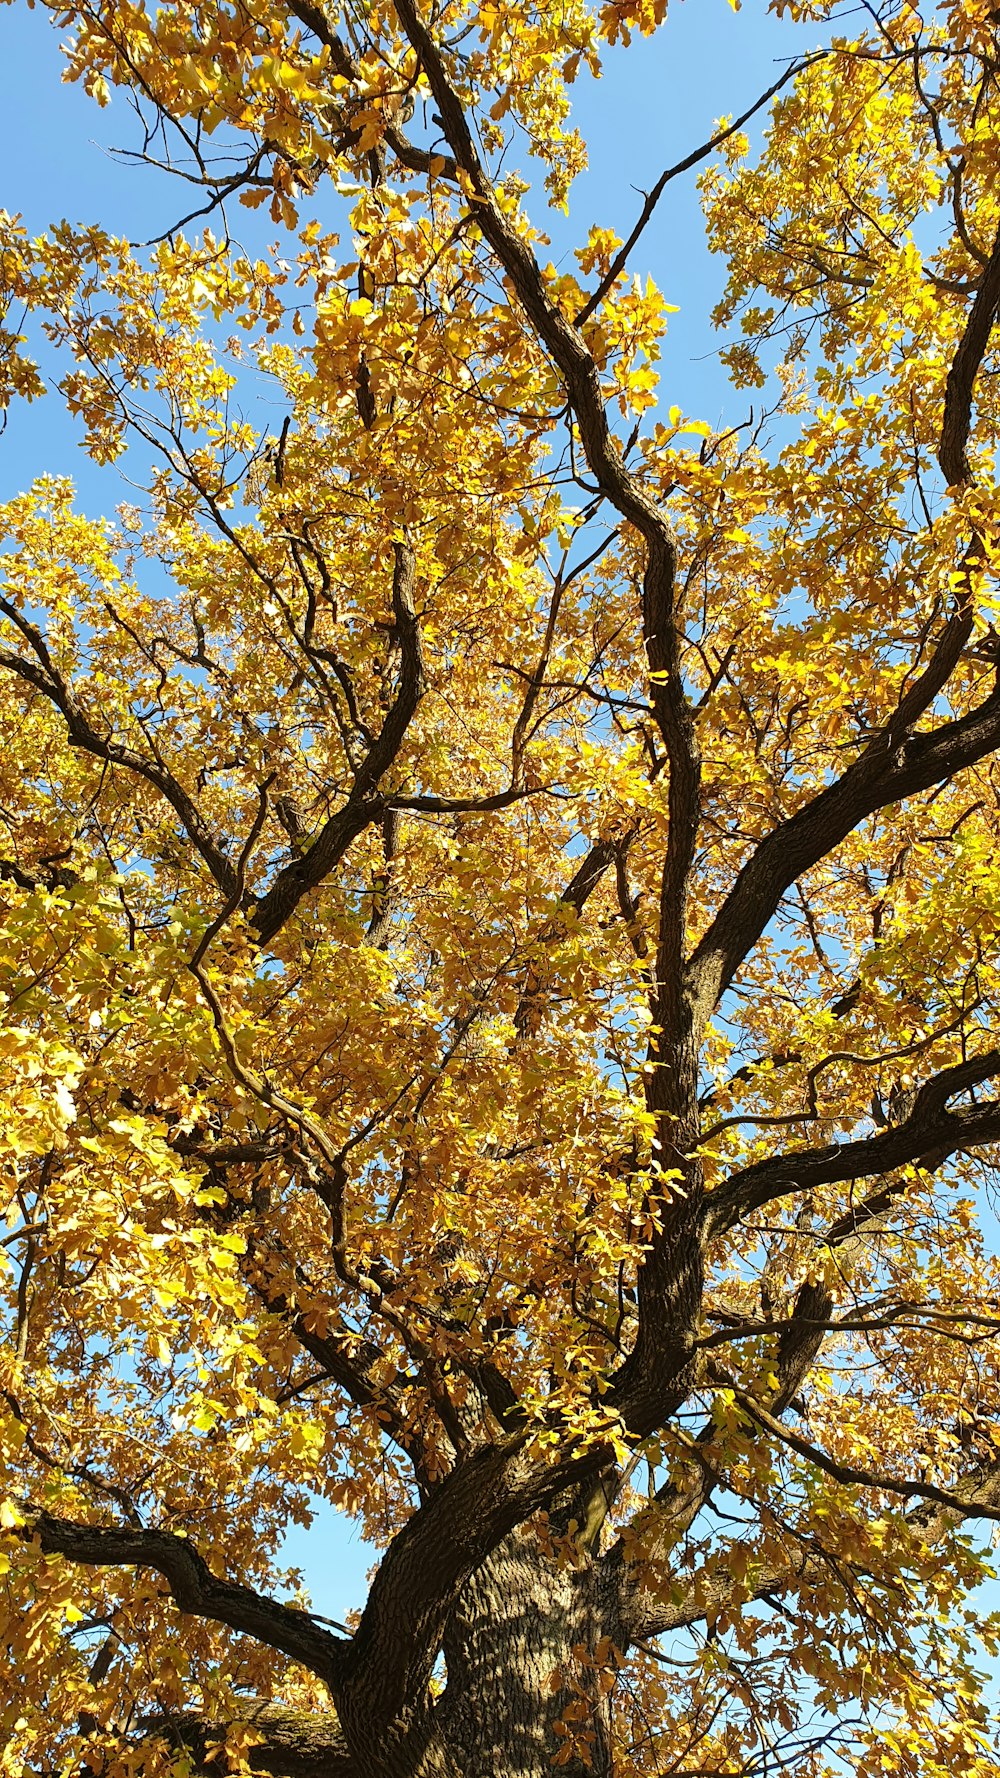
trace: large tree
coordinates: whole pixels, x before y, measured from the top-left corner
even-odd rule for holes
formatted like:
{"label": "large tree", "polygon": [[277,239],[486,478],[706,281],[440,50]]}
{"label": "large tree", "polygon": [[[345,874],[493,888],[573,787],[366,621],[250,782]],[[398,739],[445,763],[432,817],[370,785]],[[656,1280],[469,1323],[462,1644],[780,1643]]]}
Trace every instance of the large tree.
{"label": "large tree", "polygon": [[[971,1597],[1000,1508],[1000,1265],[990,1253],[989,1176],[1000,1142],[1000,641],[994,628],[1000,548],[1000,22],[990,0],[775,9],[812,18],[817,51],[780,71],[759,153],[730,121],[619,213],[575,230],[576,260],[549,265],[538,219],[551,203],[562,241],[584,147],[568,126],[568,88],[663,27],[663,0],[369,0],[365,3],[71,0],[51,6],[76,79],[135,108],[134,154],[180,177],[191,216],[142,250],[93,227],[4,228],[3,402],[66,402],[96,459],[140,484],[115,526],[80,515],[68,482],[49,477],[4,505],[0,653],[2,1305],[0,1432],[6,1775],[260,1769],[294,1778],[540,1778],[541,1774],[995,1773],[980,1667],[995,1631]],[[662,190],[698,165],[709,241],[729,270],[714,325],[734,386],[724,430],[656,401],[666,305],[642,269]],[[354,1516],[383,1553],[362,1615],[347,1629],[318,1618],[281,1568],[283,1534],[325,1502]],[[238,245],[240,206],[268,205],[278,248],[255,258]]]}

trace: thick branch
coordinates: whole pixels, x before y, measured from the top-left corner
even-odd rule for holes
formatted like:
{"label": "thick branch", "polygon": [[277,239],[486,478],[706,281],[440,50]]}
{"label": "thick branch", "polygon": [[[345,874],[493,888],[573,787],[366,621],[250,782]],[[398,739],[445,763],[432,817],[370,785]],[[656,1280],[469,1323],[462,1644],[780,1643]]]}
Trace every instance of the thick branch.
{"label": "thick branch", "polygon": [[522,1438],[480,1450],[453,1471],[392,1542],[374,1580],[361,1623],[351,1645],[346,1674],[336,1693],[337,1705],[349,1742],[370,1745],[375,1741],[385,1749],[387,1770],[411,1759],[416,1767],[433,1734],[428,1686],[449,1616],[469,1577],[517,1526],[600,1465],[606,1455],[595,1448],[582,1456],[571,1451],[547,1468],[532,1467],[525,1458]]}
{"label": "thick branch", "polygon": [[[644,585],[644,631],[653,679],[655,705],[671,765],[668,862],[673,880],[685,882],[693,842],[691,829],[697,817],[698,768],[692,715],[681,684],[674,607],[677,553],[668,521],[636,477],[627,469],[609,425],[596,363],[579,329],[551,300],[539,262],[495,197],[490,179],[480,160],[461,101],[451,84],[442,55],[413,0],[399,0],[396,11],[427,76],[457,163],[472,189],[475,220],[512,282],[517,297],[537,335],[551,355],[561,375],[577,421],[587,460],[601,490],[620,514],[638,529],[646,546]],[[682,924],[680,909],[673,908],[672,923]]]}
{"label": "thick branch", "polygon": [[995,689],[978,708],[929,732],[902,739],[890,752],[877,739],[842,777],[767,835],[744,867],[697,948],[688,969],[700,1021],[706,1020],[745,958],[772,919],[785,892],[800,877],[834,850],[861,822],[875,812],[947,780],[995,751],[1000,745],[1000,690]]}
{"label": "thick branch", "polygon": [[662,514],[626,466],[609,427],[597,367],[578,328],[552,303],[539,262],[496,200],[490,180],[478,156],[463,106],[449,79],[443,58],[413,0],[400,0],[396,8],[401,23],[422,64],[459,167],[466,176],[473,196],[473,212],[478,226],[510,278],[518,298],[538,336],[550,352],[560,372],[577,416],[588,463],[600,486],[617,510],[639,530],[650,549],[663,555],[665,570],[672,576],[674,548],[669,528]]}
{"label": "thick branch", "polygon": [[409,1420],[398,1390],[384,1380],[386,1366],[385,1353],[370,1339],[350,1338],[329,1326],[322,1334],[309,1326],[307,1314],[288,1303],[283,1295],[271,1294],[264,1285],[254,1284],[255,1292],[270,1312],[280,1317],[290,1328],[302,1348],[314,1358],[333,1383],[357,1406],[372,1409],[382,1429],[409,1458],[419,1482],[425,1486],[428,1482],[421,1437]]}
{"label": "thick branch", "polygon": [[[949,777],[1000,745],[1000,700],[996,693],[968,717],[913,739],[913,729],[947,683],[972,633],[973,621],[968,574],[983,552],[977,536],[967,550],[956,607],[940,635],[927,665],[904,693],[890,719],[849,771],[761,842],[701,942],[692,962],[691,977],[702,1020],[706,1019],[742,961],[764,931],[785,891],[872,812]],[[938,454],[939,465],[950,488],[970,487],[973,478],[967,455],[974,389],[1000,305],[1000,233],[999,229],[948,375]]]}
{"label": "thick branch", "polygon": [[[558,368],[577,422],[587,462],[601,492],[639,533],[644,543],[643,622],[655,711],[669,760],[669,825],[662,881],[660,946],[657,964],[657,1021],[663,1031],[651,1093],[666,1168],[681,1160],[692,1211],[700,1189],[696,1171],[682,1164],[697,1135],[697,1070],[692,1037],[691,1003],[682,971],[688,887],[700,809],[700,769],[693,714],[682,680],[677,608],[676,546],[667,518],[625,463],[608,421],[598,368],[578,327],[553,303],[540,265],[511,218],[497,202],[490,179],[480,159],[463,105],[451,82],[444,57],[413,0],[396,0],[396,11],[430,84],[448,140],[470,195],[476,223],[507,274],[525,316]],[[668,1206],[662,1240],[641,1269],[639,1338],[623,1378],[617,1405],[627,1404],[632,1429],[649,1429],[669,1407],[671,1387],[682,1396],[701,1286],[699,1249],[686,1216],[678,1224]]]}
{"label": "thick branch", "polygon": [[946,1109],[949,1098],[1000,1072],[1000,1049],[941,1072],[919,1089],[910,1116],[897,1125],[857,1141],[785,1153],[757,1163],[732,1175],[711,1197],[705,1211],[708,1234],[720,1235],[760,1206],[795,1191],[809,1191],[820,1186],[886,1174],[909,1164],[933,1162],[935,1166],[958,1150],[1000,1141],[1000,1101],[991,1101],[952,1111]]}
{"label": "thick branch", "polygon": [[[770,1403],[771,1411],[779,1416],[794,1401],[822,1348],[834,1302],[833,1290],[824,1282],[807,1277],[799,1286],[789,1314],[778,1327],[777,1360],[778,1387]],[[898,1180],[854,1206],[815,1238],[817,1249],[837,1252],[839,1269],[845,1272],[855,1256],[882,1226],[896,1201],[906,1189],[905,1180]]]}
{"label": "thick branch", "polygon": [[[788,1559],[762,1567],[751,1566],[738,1580],[727,1564],[678,1580],[665,1599],[648,1584],[641,1560],[626,1560],[623,1545],[616,1551],[614,1580],[618,1588],[619,1640],[623,1646],[703,1622],[712,1622],[723,1609],[742,1610],[746,1605],[823,1583],[830,1575],[830,1559],[819,1549],[808,1549],[789,1538]],[[900,1493],[914,1495],[922,1501],[905,1518],[927,1544],[950,1526],[967,1519],[1000,1519],[1000,1468],[999,1464],[974,1471],[949,1490],[891,1484]],[[798,1440],[803,1454],[814,1460],[815,1449]],[[878,1479],[858,1474],[863,1485],[882,1485]],[[777,1436],[785,1436],[787,1428],[777,1425]]]}
{"label": "thick branch", "polygon": [[[975,382],[987,349],[1000,302],[1000,229],[983,273],[948,374],[937,460],[948,486],[957,490],[972,486],[973,477],[967,454]],[[955,594],[955,607],[938,638],[927,664],[904,694],[885,731],[886,746],[896,746],[930,706],[947,683],[972,634],[974,620],[971,577],[973,570],[983,562],[983,542],[975,532],[965,552]]]}
{"label": "thick branch", "polygon": [[[675,1596],[667,1601],[645,1583],[639,1560],[621,1564],[617,1578],[619,1586],[619,1641],[624,1646],[704,1622],[711,1623],[728,1605],[731,1609],[738,1584],[727,1566],[703,1573],[697,1572],[670,1590]],[[747,1604],[796,1587],[806,1587],[821,1580],[829,1570],[822,1558],[792,1545],[787,1561],[750,1572],[739,1586],[741,1602]]]}
{"label": "thick branch", "polygon": [[[239,1716],[239,1724],[249,1726],[260,1739],[247,1749],[246,1758],[251,1771],[267,1774],[269,1778],[358,1778],[358,1768],[348,1750],[338,1719],[334,1713],[309,1713],[271,1704],[248,1703]],[[217,1754],[213,1759],[209,1751],[223,1743],[231,1723],[187,1712],[170,1716],[148,1718],[141,1725],[144,1740],[156,1736],[194,1761],[196,1769],[217,1778],[220,1770]]]}
{"label": "thick branch", "polygon": [[[336,72],[353,82],[360,77],[360,71],[354,58],[344,41],[333,30],[322,7],[309,0],[288,0],[289,9],[322,42],[330,48],[332,62]],[[450,156],[442,156],[435,150],[426,150],[414,145],[395,124],[390,122],[386,125],[385,139],[399,161],[413,171],[427,173],[434,161],[436,176],[454,183],[457,179],[457,168]]]}
{"label": "thick branch", "polygon": [[714,1374],[720,1385],[732,1391],[743,1410],[763,1431],[842,1485],[854,1489],[873,1489],[911,1500],[918,1500],[959,1517],[973,1516],[1000,1522],[1000,1507],[996,1502],[994,1485],[971,1496],[942,1488],[930,1482],[883,1475],[836,1459],[782,1423],[737,1384],[735,1379],[718,1367]]}
{"label": "thick branch", "polygon": [[317,1675],[327,1686],[333,1687],[342,1671],[350,1644],[324,1630],[307,1612],[281,1604],[238,1583],[216,1577],[188,1540],[166,1531],[92,1526],[64,1520],[44,1512],[32,1516],[25,1534],[37,1536],[44,1554],[60,1554],[73,1561],[94,1566],[129,1566],[151,1568],[166,1578],[174,1601],[181,1612],[223,1624],[287,1655]]}
{"label": "thick branch", "polygon": [[982,275],[947,379],[943,420],[937,459],[948,486],[956,488],[970,484],[973,478],[967,454],[975,382],[985,354],[1000,305],[1000,229],[998,229],[991,254]]}

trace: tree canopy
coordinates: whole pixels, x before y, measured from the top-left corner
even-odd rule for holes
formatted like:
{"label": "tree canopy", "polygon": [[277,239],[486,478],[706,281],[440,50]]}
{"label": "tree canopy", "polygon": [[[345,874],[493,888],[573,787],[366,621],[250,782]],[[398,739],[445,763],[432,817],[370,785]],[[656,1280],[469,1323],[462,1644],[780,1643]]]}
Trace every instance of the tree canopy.
{"label": "tree canopy", "polygon": [[[675,168],[627,168],[617,216],[579,215],[573,185],[587,158],[569,104],[611,51],[640,59],[671,25],[663,0],[375,0],[349,6],[303,0],[74,0],[50,6],[75,81],[134,116],[133,155],[177,177],[177,226],[138,247],[91,219],[36,235],[4,216],[0,392],[12,441],[26,400],[66,404],[105,477],[116,520],[84,515],[67,480],[48,476],[3,504],[0,570],[0,1302],[0,1617],[11,1682],[0,1702],[0,1771],[10,1776],[261,1770],[289,1778],[539,1778],[540,1774],[938,1778],[996,1773],[986,1667],[1000,1631],[978,1593],[1000,1504],[1000,1279],[990,1185],[1000,1143],[1000,635],[1000,338],[1000,17],[989,0],[773,3],[779,17],[811,21],[815,51],[780,66],[752,121],[724,116]],[[659,363],[670,307],[645,270],[662,191],[696,178],[723,294],[703,333],[733,384],[724,426],[681,412]],[[323,1503],[352,1515],[383,1554],[359,1620],[329,1624],[283,1571],[282,1538]],[[277,246],[258,255],[240,247],[240,216],[264,208]],[[576,254],[550,263],[549,212]]]}

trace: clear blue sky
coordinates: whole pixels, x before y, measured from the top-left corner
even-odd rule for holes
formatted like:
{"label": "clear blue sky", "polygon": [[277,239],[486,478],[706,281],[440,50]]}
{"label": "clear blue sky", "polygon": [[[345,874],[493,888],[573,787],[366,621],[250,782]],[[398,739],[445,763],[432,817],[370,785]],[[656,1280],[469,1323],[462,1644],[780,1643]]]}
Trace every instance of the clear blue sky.
{"label": "clear blue sky", "polygon": [[[737,15],[725,0],[680,0],[658,38],[609,55],[604,79],[578,82],[576,121],[590,144],[591,169],[573,190],[569,224],[554,215],[549,225],[557,260],[583,239],[592,221],[627,233],[641,204],[641,190],[710,135],[719,115],[741,113],[777,76],[787,58],[815,47],[815,27],[797,29],[768,17],[760,0],[749,0]],[[17,2],[0,8],[0,164],[5,170],[0,206],[22,214],[30,233],[62,218],[94,223],[132,239],[149,239],[189,209],[188,189],[112,159],[110,146],[135,146],[134,120],[120,94],[101,112],[78,88],[60,84],[59,38],[46,13]],[[717,423],[745,417],[746,396],[733,396],[711,348],[708,314],[720,292],[723,267],[706,252],[692,173],[671,185],[636,254],[632,270],[651,274],[679,313],[672,318],[663,368],[662,400]],[[0,444],[0,498],[7,499],[42,472],[70,474],[77,483],[82,508],[91,514],[110,513],[130,492],[117,470],[97,469],[79,448],[77,431],[57,397],[15,409]],[[294,1530],[286,1542],[288,1560],[303,1569],[315,1609],[337,1619],[364,1600],[366,1570],[374,1559],[340,1517],[324,1507],[310,1532]],[[239,209],[234,214],[245,244],[261,252],[272,236],[267,223]]]}
{"label": "clear blue sky", "polygon": [[[737,115],[773,82],[788,58],[816,46],[816,28],[779,24],[754,0],[735,13],[727,0],[679,0],[658,37],[609,54],[601,81],[580,78],[574,91],[576,120],[591,148],[591,168],[573,189],[570,220],[548,213],[556,261],[584,239],[590,222],[606,223],[626,234],[641,206],[641,195],[662,171],[709,137],[720,114]],[[61,84],[60,38],[46,12],[19,1],[0,9],[0,164],[5,169],[0,207],[22,215],[30,233],[57,221],[98,222],[114,234],[141,241],[168,227],[191,206],[190,188],[112,158],[110,147],[136,147],[135,122],[120,92],[103,112],[78,87]],[[720,292],[722,269],[705,248],[693,172],[670,185],[636,254],[633,269],[654,276],[667,301],[680,307],[671,322],[663,371],[663,400],[713,421],[744,418],[747,397],[734,397],[710,348],[708,314]],[[5,498],[41,471],[73,474],[87,511],[109,511],[128,494],[112,472],[95,470],[77,446],[78,434],[53,399],[16,412],[0,445],[0,497]],[[234,207],[230,220],[247,246],[262,252],[274,233],[262,214]],[[543,221],[544,205],[540,199],[534,213]]]}

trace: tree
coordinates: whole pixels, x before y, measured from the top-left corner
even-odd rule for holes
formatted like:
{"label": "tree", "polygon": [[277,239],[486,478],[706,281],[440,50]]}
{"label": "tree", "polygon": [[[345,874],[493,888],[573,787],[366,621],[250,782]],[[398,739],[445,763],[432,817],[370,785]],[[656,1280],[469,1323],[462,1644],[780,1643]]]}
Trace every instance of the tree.
{"label": "tree", "polygon": [[[4,405],[43,394],[31,328],[95,459],[146,480],[115,526],[79,515],[69,483],[50,477],[3,507],[0,1026],[6,1339],[0,1354],[4,1626],[12,1683],[0,1705],[8,1774],[260,1770],[289,1778],[537,1778],[541,1773],[980,1774],[996,1771],[980,1666],[998,1627],[969,1595],[988,1570],[983,1534],[1000,1516],[1000,1279],[987,1191],[1000,1140],[1000,827],[996,452],[1000,427],[1000,21],[989,0],[775,9],[815,21],[818,49],[779,72],[759,153],[731,120],[652,186],[638,213],[577,235],[576,270],[551,266],[515,156],[542,171],[557,222],[585,153],[568,123],[568,90],[606,51],[663,25],[663,1],[332,4],[54,5],[74,77],[135,107],[141,154],[193,188],[192,214],[147,249],[65,222],[38,239],[6,219]],[[715,321],[741,413],[724,432],[656,402],[666,303],[637,272],[665,183],[693,168],[728,281]],[[358,1623],[330,1626],[281,1577],[281,1539],[320,1499],[353,1514],[384,1552]],[[234,206],[267,206],[281,249],[254,258],[229,232]]]}

